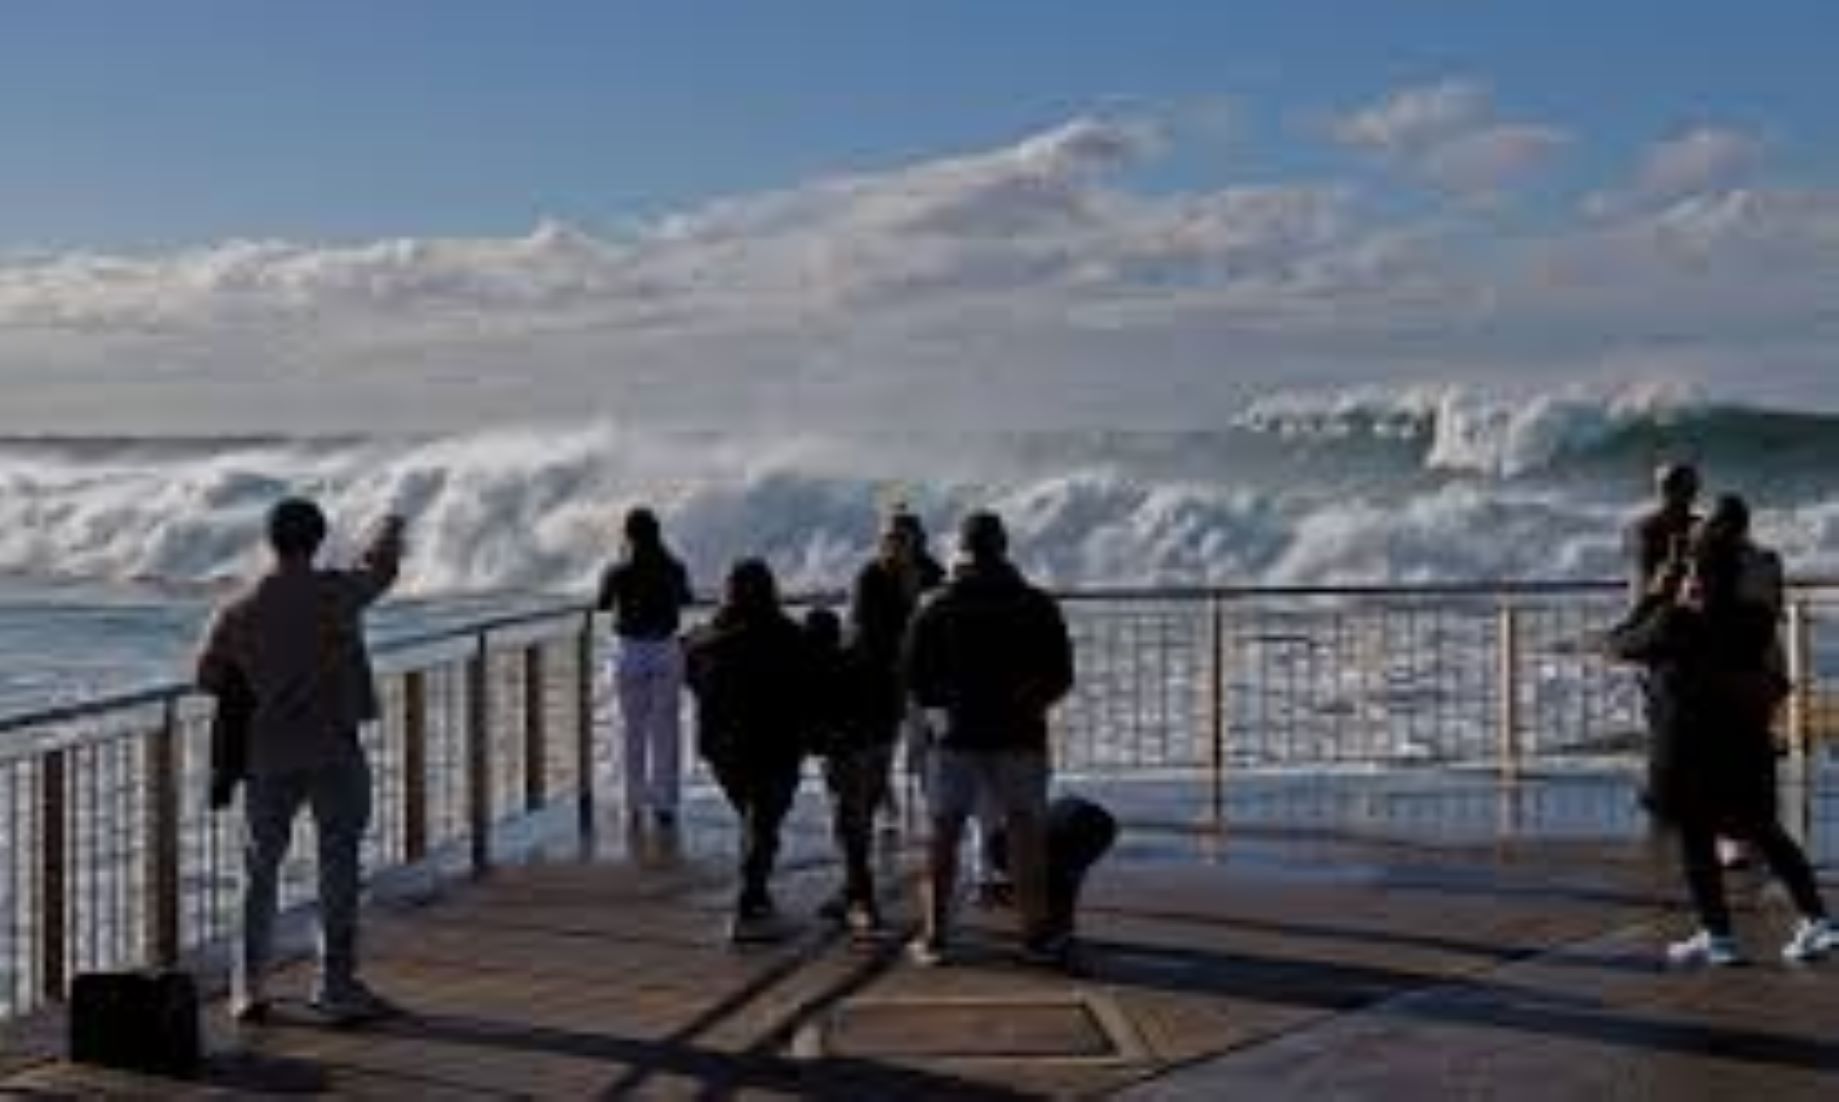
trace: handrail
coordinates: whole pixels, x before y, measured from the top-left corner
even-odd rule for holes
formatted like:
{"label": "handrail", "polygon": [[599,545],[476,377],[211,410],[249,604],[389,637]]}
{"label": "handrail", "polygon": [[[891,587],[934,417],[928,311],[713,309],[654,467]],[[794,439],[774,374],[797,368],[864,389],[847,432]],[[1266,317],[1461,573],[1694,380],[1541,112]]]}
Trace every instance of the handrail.
{"label": "handrail", "polygon": [[[1054,595],[1064,602],[1081,603],[1127,600],[1238,601],[1263,598],[1480,597],[1550,596],[1571,593],[1610,593],[1624,590],[1626,581],[1533,579],[1478,582],[1262,585],[1103,586],[1055,588]],[[30,711],[0,714],[0,736],[20,730],[66,723],[102,714],[154,705],[202,694],[188,682],[173,681]],[[594,611],[592,603],[572,600],[537,609],[497,615],[452,626],[383,639],[372,645],[373,654],[387,655],[450,643],[457,643],[536,624],[575,617]],[[1839,576],[1812,576],[1788,581],[1789,590],[1798,593],[1839,588]],[[815,591],[786,595],[787,604],[828,603],[843,599],[838,591]],[[711,602],[699,597],[696,606],[707,607]]]}

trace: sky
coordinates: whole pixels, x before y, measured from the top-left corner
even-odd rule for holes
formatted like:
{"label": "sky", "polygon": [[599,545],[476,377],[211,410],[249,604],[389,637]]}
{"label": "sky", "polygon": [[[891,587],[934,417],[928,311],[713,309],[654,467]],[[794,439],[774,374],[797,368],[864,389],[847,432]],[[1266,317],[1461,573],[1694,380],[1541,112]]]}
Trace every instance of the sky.
{"label": "sky", "polygon": [[1238,2],[616,3],[319,0],[315,4],[19,2],[0,20],[0,431],[32,432],[418,428],[602,416],[710,423],[752,418],[1206,421],[1248,395],[1283,389],[1432,384],[1696,389],[1839,407],[1830,354],[1839,298],[1839,9],[1818,0],[1493,4],[1448,0]]}

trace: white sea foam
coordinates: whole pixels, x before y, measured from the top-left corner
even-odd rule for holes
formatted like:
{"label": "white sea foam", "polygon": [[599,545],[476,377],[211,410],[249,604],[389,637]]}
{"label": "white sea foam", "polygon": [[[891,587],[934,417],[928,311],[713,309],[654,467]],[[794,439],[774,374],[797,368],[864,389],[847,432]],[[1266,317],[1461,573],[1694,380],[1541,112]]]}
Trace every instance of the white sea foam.
{"label": "white sea foam", "polygon": [[[1597,398],[1576,391],[1509,401],[1446,388],[1389,395],[1367,392],[1269,399],[1218,432],[1157,437],[1130,433],[1005,435],[914,431],[906,436],[666,434],[604,423],[567,429],[534,427],[427,439],[138,444],[121,442],[0,445],[0,570],[16,577],[197,584],[227,581],[258,566],[261,514],[288,491],[319,496],[339,523],[345,550],[368,519],[394,508],[414,518],[406,591],[423,595],[509,590],[583,593],[615,546],[618,514],[635,501],[654,503],[705,584],[738,554],[766,554],[793,585],[836,587],[868,549],[877,515],[894,498],[907,499],[941,529],[970,507],[993,506],[1008,515],[1020,558],[1055,583],[1307,583],[1614,575],[1619,528],[1646,487],[1630,456],[1676,428],[1691,450],[1711,452],[1714,483],[1763,479],[1762,527],[1804,572],[1839,562],[1839,493],[1813,479],[1788,497],[1769,470],[1733,471],[1717,450],[1754,427],[1721,428],[1720,416],[1790,422],[1796,415],[1695,406],[1677,395],[1630,391]],[[1804,419],[1795,430],[1803,448],[1839,447],[1839,432],[1823,419]]]}

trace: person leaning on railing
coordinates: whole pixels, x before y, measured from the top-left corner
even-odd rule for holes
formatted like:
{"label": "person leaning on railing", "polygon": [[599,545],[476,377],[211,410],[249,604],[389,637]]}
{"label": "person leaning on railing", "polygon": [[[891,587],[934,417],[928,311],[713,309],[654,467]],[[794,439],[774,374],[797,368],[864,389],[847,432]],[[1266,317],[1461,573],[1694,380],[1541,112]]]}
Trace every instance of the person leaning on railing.
{"label": "person leaning on railing", "polygon": [[234,706],[238,691],[247,690],[244,816],[247,831],[241,936],[235,956],[231,1013],[239,1023],[259,1024],[269,1013],[264,978],[271,959],[280,867],[290,845],[293,820],[304,803],[312,809],[318,841],[320,960],[312,1006],[334,1020],[351,1021],[394,1013],[395,1008],[365,985],[357,976],[357,921],[361,842],[371,811],[371,776],[359,736],[359,726],[378,717],[377,692],[363,634],[362,615],[395,581],[403,549],[401,517],[386,517],[354,569],[322,569],[313,562],[327,533],[327,520],[314,502],[292,497],[275,505],[268,516],[267,539],[275,560],[270,570],[217,612],[196,661],[198,685]]}
{"label": "person leaning on railing", "polygon": [[651,509],[637,506],[626,513],[623,523],[624,546],[621,557],[604,569],[595,608],[612,614],[616,648],[609,664],[609,679],[617,690],[622,728],[622,762],[627,820],[638,827],[648,811],[659,827],[675,828],[681,789],[681,743],[680,716],[684,658],[678,636],[683,609],[693,601],[688,571],[665,544],[659,519]]}
{"label": "person leaning on railing", "polygon": [[1778,821],[1771,717],[1788,691],[1777,644],[1781,583],[1779,558],[1748,540],[1748,506],[1735,495],[1723,495],[1693,533],[1689,544],[1668,562],[1634,614],[1611,633],[1609,645],[1616,656],[1648,666],[1653,730],[1646,795],[1651,811],[1678,829],[1686,883],[1701,929],[1666,949],[1673,964],[1729,965],[1740,961],[1716,852],[1716,838],[1721,834],[1750,843],[1784,884],[1802,918],[1781,953],[1789,962],[1806,962],[1839,948],[1839,928],[1829,920],[1806,856]]}

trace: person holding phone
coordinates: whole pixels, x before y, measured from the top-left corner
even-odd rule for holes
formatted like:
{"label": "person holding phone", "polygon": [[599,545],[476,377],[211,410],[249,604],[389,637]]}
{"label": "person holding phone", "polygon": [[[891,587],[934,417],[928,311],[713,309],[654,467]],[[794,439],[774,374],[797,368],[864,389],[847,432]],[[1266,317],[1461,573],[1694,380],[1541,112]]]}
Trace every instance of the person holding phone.
{"label": "person holding phone", "polygon": [[270,509],[265,527],[273,564],[251,587],[222,606],[211,622],[197,659],[196,682],[218,697],[247,692],[244,812],[246,831],[241,935],[234,960],[231,1013],[240,1024],[259,1024],[269,1013],[264,977],[271,962],[280,868],[290,846],[293,821],[304,804],[314,817],[318,847],[320,947],[318,980],[310,1003],[338,1023],[365,1020],[398,1012],[358,978],[357,937],[361,842],[371,814],[371,775],[359,735],[361,725],[379,718],[378,695],[363,632],[363,614],[395,582],[403,552],[404,518],[385,517],[353,567],[329,568],[315,564],[329,526],[317,503],[291,496]]}

